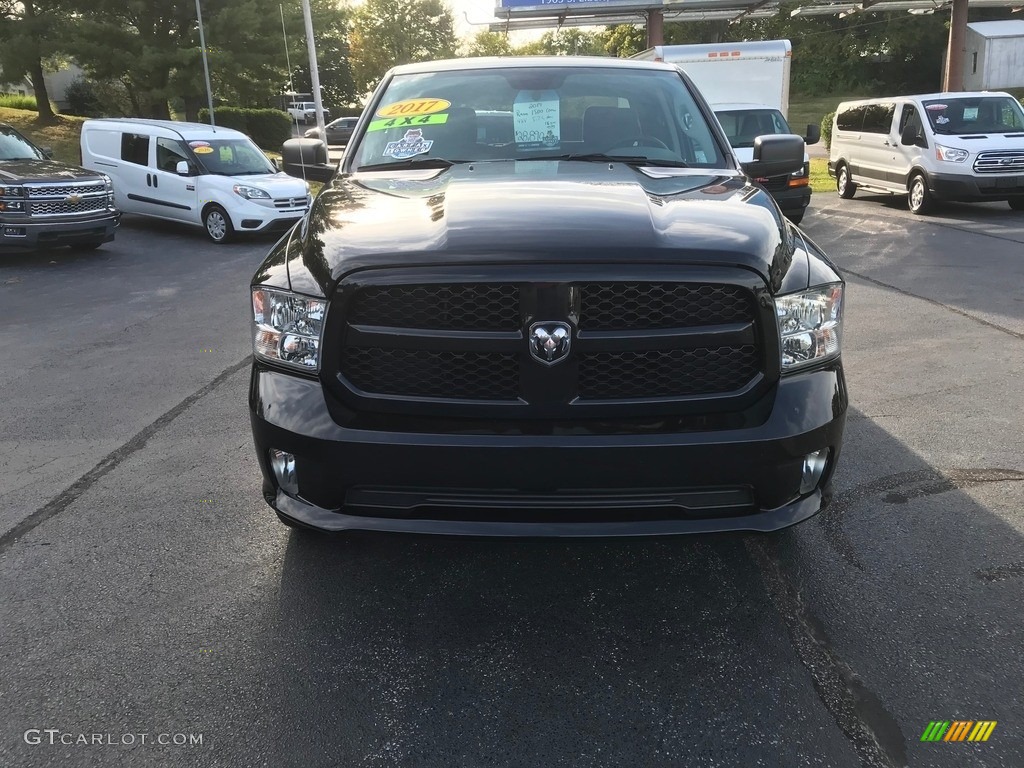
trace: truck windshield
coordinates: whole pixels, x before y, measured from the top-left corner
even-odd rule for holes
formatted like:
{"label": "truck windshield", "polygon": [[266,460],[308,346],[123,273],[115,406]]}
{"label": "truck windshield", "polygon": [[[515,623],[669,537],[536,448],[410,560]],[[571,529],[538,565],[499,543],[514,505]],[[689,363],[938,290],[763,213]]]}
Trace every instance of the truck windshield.
{"label": "truck windshield", "polygon": [[1016,132],[1024,130],[1024,112],[1019,104],[1014,99],[1004,96],[975,96],[971,97],[954,97],[928,100],[924,101],[925,112],[935,134],[958,135],[981,133],[995,133]]}
{"label": "truck windshield", "polygon": [[0,126],[0,161],[11,160],[37,159],[42,160],[47,158],[37,148],[12,129]]}
{"label": "truck windshield", "polygon": [[188,142],[189,146],[200,164],[208,173],[227,176],[270,174],[277,172],[269,160],[258,147],[246,138],[244,139],[225,139],[193,140]]}
{"label": "truck windshield", "polygon": [[751,148],[754,144],[754,139],[758,136],[773,134],[787,134],[792,133],[784,117],[778,110],[771,109],[716,110],[716,115],[732,147],[737,148]]}
{"label": "truck windshield", "polygon": [[533,67],[486,68],[398,75],[388,85],[352,155],[354,169],[365,172],[400,164],[511,160],[628,158],[663,165],[725,168],[724,155],[712,131],[680,76],[672,71],[635,70],[607,67],[567,67],[538,65]]}

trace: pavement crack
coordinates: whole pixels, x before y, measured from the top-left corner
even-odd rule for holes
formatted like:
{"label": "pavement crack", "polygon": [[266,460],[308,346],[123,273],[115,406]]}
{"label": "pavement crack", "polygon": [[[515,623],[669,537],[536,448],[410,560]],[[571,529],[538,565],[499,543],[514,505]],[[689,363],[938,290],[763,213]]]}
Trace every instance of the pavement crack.
{"label": "pavement crack", "polygon": [[102,478],[147,444],[150,439],[202,398],[217,388],[233,375],[251,364],[251,357],[248,356],[239,362],[225,369],[212,380],[174,406],[138,432],[121,446],[105,456],[91,469],[77,479],[74,483],[0,537],[0,554],[4,553],[20,538],[64,510]]}
{"label": "pavement crack", "polygon": [[1024,561],[980,570],[975,572],[975,577],[982,581],[991,583],[1008,580],[1013,578],[1024,577]]}
{"label": "pavement crack", "polygon": [[800,661],[810,676],[819,698],[853,748],[863,768],[901,768],[907,765],[906,741],[896,720],[885,708],[881,701],[836,653],[822,623],[811,611],[798,590],[784,573],[775,544],[763,537],[748,536],[745,540],[746,549],[759,569],[770,600],[785,624],[793,647]]}
{"label": "pavement crack", "polygon": [[844,275],[851,275],[859,279],[877,286],[894,291],[904,296],[919,299],[987,327],[1001,332],[1019,340],[1024,340],[1024,333],[1018,332],[984,319],[948,304],[898,287],[854,271],[844,267],[842,271]]}

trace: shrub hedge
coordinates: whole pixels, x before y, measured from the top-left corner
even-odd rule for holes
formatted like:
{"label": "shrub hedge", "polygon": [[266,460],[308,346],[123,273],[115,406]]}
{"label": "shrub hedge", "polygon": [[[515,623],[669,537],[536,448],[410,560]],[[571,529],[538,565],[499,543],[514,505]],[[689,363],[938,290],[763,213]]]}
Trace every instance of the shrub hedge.
{"label": "shrub hedge", "polygon": [[[276,109],[260,109],[229,107],[216,107],[214,112],[216,125],[242,131],[251,137],[256,144],[263,149],[278,151],[283,143],[291,137],[291,123],[287,113]],[[203,107],[198,114],[200,122],[209,122],[209,110]]]}
{"label": "shrub hedge", "polygon": [[820,126],[821,134],[821,140],[826,150],[830,149],[830,145],[832,134],[832,126],[835,113],[834,111],[823,116]]}

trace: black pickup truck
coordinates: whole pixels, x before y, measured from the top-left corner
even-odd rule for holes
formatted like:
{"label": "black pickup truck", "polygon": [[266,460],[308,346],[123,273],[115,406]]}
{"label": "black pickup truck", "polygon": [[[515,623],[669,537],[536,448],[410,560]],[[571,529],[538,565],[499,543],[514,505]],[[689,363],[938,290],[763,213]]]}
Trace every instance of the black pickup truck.
{"label": "black pickup truck", "polygon": [[327,181],[307,216],[274,247],[252,280],[254,359],[248,398],[265,498],[287,525],[333,531],[356,529],[455,534],[589,536],[781,529],[812,516],[825,504],[840,451],[848,400],[840,354],[844,283],[837,269],[751,178],[791,173],[803,165],[804,140],[792,134],[759,138],[742,168],[705,101],[678,68],[653,62],[568,57],[462,60],[401,66],[389,72],[369,102],[339,169],[307,162],[323,150],[303,138],[286,145],[285,168]]}
{"label": "black pickup truck", "polygon": [[105,175],[51,160],[50,153],[39,148],[9,125],[0,123],[0,250],[33,249],[66,245],[82,249],[93,249],[113,239],[120,215],[114,205],[113,187],[110,178]]}

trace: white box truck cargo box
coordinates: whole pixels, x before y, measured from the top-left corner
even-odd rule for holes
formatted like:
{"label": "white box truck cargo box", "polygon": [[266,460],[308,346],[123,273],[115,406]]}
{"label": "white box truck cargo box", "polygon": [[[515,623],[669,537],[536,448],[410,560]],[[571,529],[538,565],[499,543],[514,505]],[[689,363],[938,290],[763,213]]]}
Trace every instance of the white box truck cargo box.
{"label": "white box truck cargo box", "polygon": [[777,109],[788,118],[790,72],[792,59],[792,49],[789,39],[734,43],[656,46],[632,57],[643,60],[662,61],[675,64],[687,73],[710,104],[737,103],[761,104]]}

